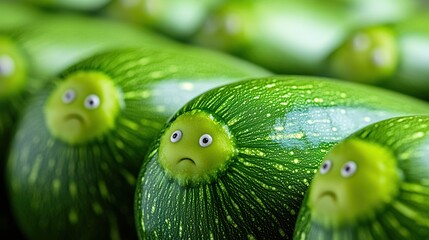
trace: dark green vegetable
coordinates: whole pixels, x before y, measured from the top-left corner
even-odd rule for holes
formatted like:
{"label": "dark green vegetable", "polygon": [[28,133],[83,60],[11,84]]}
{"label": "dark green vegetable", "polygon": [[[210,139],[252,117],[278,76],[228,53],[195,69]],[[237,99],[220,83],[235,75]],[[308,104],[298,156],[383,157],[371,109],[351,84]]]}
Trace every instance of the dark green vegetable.
{"label": "dark green vegetable", "polygon": [[325,157],[320,169],[312,181],[300,211],[294,235],[294,239],[342,239],[346,240],[357,239],[427,239],[429,235],[429,163],[428,157],[429,123],[429,116],[418,116],[397,117],[375,123],[364,128],[352,134],[332,148]]}
{"label": "dark green vegetable", "polygon": [[99,10],[103,7],[107,5],[111,0],[21,0],[25,3],[28,3],[33,4],[40,7],[50,8],[56,10],[64,9],[66,10],[89,11],[94,11]]}
{"label": "dark green vegetable", "polygon": [[57,79],[35,95],[24,113],[11,147],[11,152],[7,165],[7,182],[14,213],[21,227],[29,239],[131,239],[136,238],[133,210],[133,199],[136,179],[142,158],[165,121],[186,102],[197,95],[211,88],[249,77],[266,76],[270,73],[257,66],[222,54],[195,48],[188,47],[180,50],[171,48],[133,48],[124,50],[114,50],[96,55],[73,66],[61,74]]}
{"label": "dark green vegetable", "polygon": [[166,124],[144,160],[137,184],[135,203],[136,224],[141,239],[186,239],[199,236],[203,239],[228,239],[232,236],[237,239],[292,239],[294,226],[303,197],[327,150],[349,134],[373,122],[396,116],[428,113],[429,105],[425,102],[396,93],[377,88],[321,78],[297,76],[274,76],[229,84],[206,92],[184,105]]}

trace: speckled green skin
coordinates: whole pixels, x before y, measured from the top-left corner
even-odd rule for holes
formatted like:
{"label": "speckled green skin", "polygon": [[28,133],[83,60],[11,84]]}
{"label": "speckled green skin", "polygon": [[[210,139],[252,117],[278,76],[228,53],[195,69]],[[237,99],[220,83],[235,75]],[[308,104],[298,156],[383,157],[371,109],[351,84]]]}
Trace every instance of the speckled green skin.
{"label": "speckled green skin", "polygon": [[[429,225],[427,220],[429,216],[429,163],[428,158],[429,144],[429,116],[408,116],[394,118],[378,122],[364,128],[354,133],[332,149],[325,159],[332,159],[332,167],[342,158],[348,158],[356,162],[356,171],[353,176],[340,179],[334,184],[324,184],[318,180],[326,179],[320,171],[316,175],[306,196],[300,211],[294,235],[295,239],[342,239],[346,240],[359,239],[426,239],[429,235]],[[312,188],[329,188],[338,194],[343,190],[348,191],[347,195],[357,195],[354,199],[343,201],[344,196],[338,195],[337,199],[331,202],[332,212],[315,217],[317,206],[314,204],[323,204],[319,202],[310,205],[312,192],[318,191]],[[349,209],[357,214],[349,214],[349,219],[343,219],[337,222],[321,221],[323,215],[325,219],[333,218],[338,214],[335,209],[340,208],[341,204],[343,209]],[[375,166],[382,166],[383,174],[375,174]],[[359,145],[356,154],[349,156],[350,150]],[[377,191],[377,184],[387,180],[382,189]],[[360,178],[359,174],[368,176],[356,183],[354,178]],[[361,208],[364,212],[357,212],[355,208]],[[374,201],[373,193],[378,196]],[[378,149],[375,153],[374,149]]]}
{"label": "speckled green skin", "polygon": [[[30,239],[135,239],[133,209],[133,201],[136,179],[143,157],[167,119],[187,101],[208,89],[245,78],[270,75],[267,71],[251,64],[220,54],[192,48],[182,51],[170,49],[134,49],[116,50],[97,55],[75,65],[60,75],[58,79],[35,95],[25,112],[12,145],[7,167],[7,176],[9,191],[14,212],[23,230]],[[114,128],[91,140],[71,144],[53,136],[47,126],[44,109],[53,91],[70,76],[78,72],[95,72],[99,72],[109,77],[119,92],[122,103],[121,108],[116,117]]]}
{"label": "speckled green skin", "polygon": [[23,2],[27,2],[34,5],[49,8],[51,8],[55,10],[64,9],[68,10],[87,11],[95,11],[100,9],[104,6],[108,4],[109,0],[89,0],[91,1],[85,0],[26,0]]}
{"label": "speckled green skin", "polygon": [[[135,200],[136,220],[140,239],[185,239],[200,235],[202,239],[230,239],[232,235],[237,239],[292,239],[294,226],[303,197],[326,152],[336,143],[358,129],[376,121],[395,116],[428,112],[428,104],[424,102],[391,92],[379,89],[319,78],[292,76],[277,76],[231,84],[208,91],[183,106],[170,120],[162,131],[160,137],[151,148],[143,164],[137,183],[137,191]],[[183,115],[196,110],[203,111],[215,115],[217,119],[225,124],[234,140],[236,155],[229,160],[227,169],[218,173],[215,179],[208,183],[203,182],[198,185],[183,186],[160,165],[160,142],[172,124]]]}

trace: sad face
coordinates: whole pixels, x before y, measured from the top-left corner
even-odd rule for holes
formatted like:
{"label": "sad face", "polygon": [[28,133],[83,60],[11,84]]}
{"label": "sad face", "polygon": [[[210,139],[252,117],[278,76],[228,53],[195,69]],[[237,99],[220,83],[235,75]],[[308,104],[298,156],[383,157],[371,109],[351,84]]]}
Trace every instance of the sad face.
{"label": "sad face", "polygon": [[75,144],[84,143],[101,136],[109,130],[114,128],[117,115],[120,109],[120,98],[118,90],[110,79],[103,74],[96,72],[79,72],[69,76],[65,81],[58,84],[50,96],[45,106],[45,116],[48,128],[52,135],[70,144]]}
{"label": "sad face", "polygon": [[357,139],[351,139],[343,142],[334,147],[327,155],[320,167],[319,171],[315,176],[311,184],[308,204],[314,220],[325,225],[334,226],[355,222],[357,220],[371,216],[375,211],[380,209],[392,200],[397,191],[399,178],[394,157],[387,149],[375,143],[367,142]]}

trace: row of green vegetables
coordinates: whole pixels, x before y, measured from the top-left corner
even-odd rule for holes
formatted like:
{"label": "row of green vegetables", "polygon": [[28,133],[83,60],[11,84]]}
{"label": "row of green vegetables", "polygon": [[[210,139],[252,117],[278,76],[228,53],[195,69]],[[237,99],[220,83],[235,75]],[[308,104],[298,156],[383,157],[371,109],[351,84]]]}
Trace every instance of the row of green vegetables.
{"label": "row of green vegetables", "polygon": [[10,210],[11,219],[2,220],[2,231],[7,232],[15,220],[19,230],[28,239],[321,239],[426,239],[429,235],[429,164],[426,156],[429,128],[428,103],[412,97],[379,88],[319,77],[274,74],[260,66],[226,55],[171,41],[149,31],[101,18],[93,18],[70,12],[48,12],[1,2],[0,11],[4,11],[0,47],[0,122],[2,170],[5,174],[7,202],[2,198],[2,214]]}
{"label": "row of green vegetables", "polygon": [[54,1],[22,0],[53,9],[72,9],[76,11],[95,13],[111,18],[153,29],[171,38],[195,45],[211,48],[241,57],[280,74],[320,75],[375,85],[412,95],[421,98],[428,99],[429,86],[428,81],[429,71],[425,63],[429,61],[429,23],[428,4],[426,0],[379,0],[375,2],[370,0],[327,0],[323,1],[307,0],[302,1],[282,0],[257,1],[251,0],[230,1],[220,0],[115,0],[79,1],[58,0]]}

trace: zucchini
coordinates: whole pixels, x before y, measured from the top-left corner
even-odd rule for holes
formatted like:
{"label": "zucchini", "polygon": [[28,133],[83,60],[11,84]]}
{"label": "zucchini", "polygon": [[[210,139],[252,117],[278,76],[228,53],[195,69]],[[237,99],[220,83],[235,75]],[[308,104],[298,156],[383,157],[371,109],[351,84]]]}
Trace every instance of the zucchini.
{"label": "zucchini", "polygon": [[21,0],[26,3],[32,4],[39,7],[49,8],[55,10],[65,10],[84,11],[88,12],[93,11],[93,12],[101,9],[107,5],[110,1],[111,0]]}
{"label": "zucchini", "polygon": [[427,157],[429,133],[429,117],[416,115],[389,119],[372,124],[352,134],[336,145],[326,154],[318,172],[311,183],[300,211],[294,235],[295,239],[426,239],[429,235],[429,227],[428,223],[429,215],[429,162]]}
{"label": "zucchini", "polygon": [[22,3],[18,3],[15,1],[8,1],[2,0],[0,3],[0,32],[6,32],[22,26],[29,24],[40,16],[41,12],[37,9]]}
{"label": "zucchini", "polygon": [[280,0],[260,1],[249,1],[231,1],[222,5],[207,18],[204,26],[192,38],[193,43],[202,46],[218,49],[244,58],[278,73],[297,74],[313,74],[322,70],[321,66],[323,62],[329,55],[345,38],[350,30],[355,24],[352,18],[348,16],[346,11],[336,5],[324,3],[322,4],[316,1],[284,1]]}
{"label": "zucchini", "polygon": [[165,125],[144,159],[137,181],[135,200],[135,216],[140,239],[191,239],[196,236],[207,239],[292,239],[294,227],[303,197],[326,151],[336,143],[358,129],[376,121],[396,116],[428,113],[428,103],[393,92],[378,88],[318,77],[292,76],[273,76],[271,77],[250,79],[242,82],[233,83],[209,90],[185,104]]}
{"label": "zucchini", "polygon": [[123,1],[119,0],[112,0],[105,12],[109,16],[127,21],[133,23],[151,28],[169,37],[182,41],[187,41],[198,29],[202,27],[203,23],[212,10],[227,1],[224,0],[158,0],[154,1],[148,0]]}
{"label": "zucchini", "polygon": [[136,238],[133,213],[133,199],[136,179],[142,158],[156,135],[167,119],[185,103],[197,95],[211,88],[249,77],[266,76],[269,72],[257,66],[232,57],[202,49],[188,47],[183,49],[153,48],[135,48],[111,50],[93,56],[74,65],[63,72],[53,81],[34,95],[23,114],[14,136],[6,168],[7,185],[14,214],[21,228],[29,239],[131,239]]}

